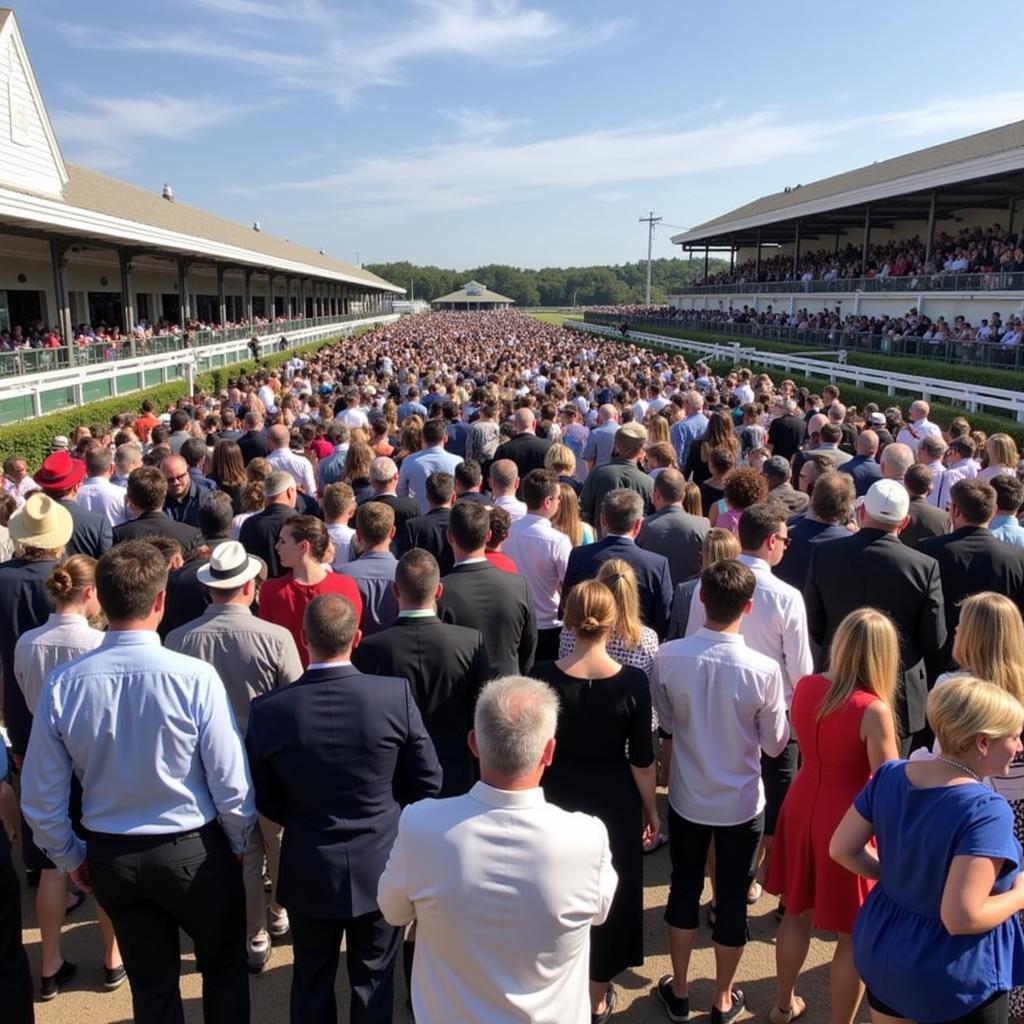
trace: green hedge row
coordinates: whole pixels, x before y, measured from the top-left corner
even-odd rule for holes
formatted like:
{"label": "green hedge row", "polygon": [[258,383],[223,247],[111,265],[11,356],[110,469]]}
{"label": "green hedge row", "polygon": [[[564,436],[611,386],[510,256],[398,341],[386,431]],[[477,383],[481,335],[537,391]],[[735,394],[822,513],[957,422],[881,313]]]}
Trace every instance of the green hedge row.
{"label": "green hedge row", "polygon": [[[946,380],[1010,389],[1024,390],[1024,372],[1000,368],[973,366],[969,364],[949,363],[920,357],[903,355],[887,355],[847,350],[847,365],[906,373]],[[808,346],[738,335],[726,335],[715,332],[692,331],[675,328],[639,326],[638,331],[714,344],[726,344],[735,342],[767,352],[783,354],[796,354],[808,351]],[[816,354],[815,358],[833,358]]]}
{"label": "green hedge row", "polygon": [[[27,459],[31,471],[50,453],[53,436],[61,435],[70,436],[77,426],[96,424],[108,426],[112,416],[128,411],[137,411],[144,399],[150,399],[159,410],[175,402],[187,393],[187,382],[183,379],[167,384],[57,412],[38,418],[0,428],[0,462],[15,453]],[[230,378],[252,372],[258,366],[255,360],[249,360],[200,374],[196,377],[196,389],[208,393],[219,391]],[[324,339],[271,355],[259,361],[263,365],[273,367],[284,363],[294,355],[314,351],[332,343],[335,339]]]}

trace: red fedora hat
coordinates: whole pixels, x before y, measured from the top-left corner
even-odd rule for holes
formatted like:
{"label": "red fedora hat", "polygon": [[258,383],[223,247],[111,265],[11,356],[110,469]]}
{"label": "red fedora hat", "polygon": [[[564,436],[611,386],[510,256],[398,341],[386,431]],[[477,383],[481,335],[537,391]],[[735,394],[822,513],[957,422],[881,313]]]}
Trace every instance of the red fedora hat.
{"label": "red fedora hat", "polygon": [[37,485],[44,491],[55,491],[68,490],[81,482],[85,474],[85,464],[80,460],[74,459],[67,450],[53,452],[43,462],[41,468],[32,476]]}

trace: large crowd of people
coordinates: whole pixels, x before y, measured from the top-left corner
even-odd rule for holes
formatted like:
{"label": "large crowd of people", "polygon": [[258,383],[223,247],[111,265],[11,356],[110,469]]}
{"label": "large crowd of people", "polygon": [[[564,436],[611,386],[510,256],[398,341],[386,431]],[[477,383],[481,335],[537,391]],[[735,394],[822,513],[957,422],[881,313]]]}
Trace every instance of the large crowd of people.
{"label": "large crowd of people", "polygon": [[[644,858],[669,858],[672,877],[663,913],[672,968],[650,993],[673,1022],[708,1009],[715,1024],[755,1011],[776,1024],[802,1019],[854,1024],[865,993],[874,1024],[999,1024],[1024,1015],[1024,803],[1021,731],[1024,726],[1024,484],[1014,438],[931,421],[929,405],[848,407],[835,384],[814,393],[739,366],[727,375],[627,341],[588,336],[511,312],[420,314],[155,409],[151,402],[57,438],[39,466],[8,451],[0,491],[0,644],[5,744],[0,744],[0,998],[4,1022],[32,1021],[34,999],[56,999],[78,969],[60,951],[63,919],[91,895],[101,910],[103,987],[127,983],[140,1024],[181,1022],[179,928],[193,938],[207,1024],[250,1021],[250,974],[265,971],[281,938],[292,937],[291,1022],[336,1022],[335,981],[344,940],[353,1022],[391,1022],[397,969],[404,970],[415,1020],[604,1024],[617,1013],[616,978],[645,963]],[[762,1005],[735,985],[746,942],[748,906],[777,896],[776,992]],[[810,1011],[800,990],[812,931],[835,934],[828,1007]],[[43,969],[33,980],[22,942],[17,847],[37,903]],[[705,920],[717,965],[711,1006],[697,1005],[689,986]]]}

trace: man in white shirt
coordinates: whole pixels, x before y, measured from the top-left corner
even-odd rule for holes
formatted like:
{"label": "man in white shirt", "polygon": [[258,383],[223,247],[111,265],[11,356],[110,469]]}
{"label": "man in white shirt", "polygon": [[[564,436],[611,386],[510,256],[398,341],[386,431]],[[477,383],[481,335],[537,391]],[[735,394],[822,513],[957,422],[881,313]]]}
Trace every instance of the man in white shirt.
{"label": "man in white shirt", "polygon": [[551,470],[531,470],[522,481],[522,492],[528,513],[511,527],[502,551],[514,562],[519,573],[526,579],[537,620],[538,639],[535,661],[557,659],[559,638],[562,623],[558,615],[562,587],[572,546],[568,537],[553,527],[550,521],[557,512],[561,501],[561,493],[557,475]]}
{"label": "man in white shirt", "polygon": [[403,810],[396,840],[378,887],[378,901],[385,920],[394,925],[417,924],[417,941],[412,980],[412,1003],[417,1024],[448,1024],[455,1021],[485,1021],[489,1024],[586,1024],[590,1019],[589,978],[589,928],[605,921],[617,883],[604,824],[589,815],[566,812],[546,802],[539,781],[554,755],[558,700],[546,683],[508,675],[486,684],[478,700],[468,743],[480,762],[481,779],[467,795],[441,800],[424,800]]}
{"label": "man in white shirt", "polygon": [[[788,546],[787,512],[784,506],[767,502],[756,504],[745,510],[739,522],[738,531],[742,552],[738,560],[753,571],[756,581],[751,612],[741,619],[740,633],[751,649],[776,661],[782,675],[785,705],[790,707],[796,681],[815,670],[802,592],[775,576],[772,570],[781,560]],[[761,772],[766,798],[764,832],[757,874],[759,884],[763,882],[779,812],[798,767],[798,745],[792,736],[779,756],[761,755]],[[705,608],[696,592],[691,604],[687,630],[688,637],[706,624]]]}
{"label": "man in white shirt", "polygon": [[113,483],[110,479],[113,459],[110,448],[96,442],[86,450],[85,456],[86,476],[79,489],[76,499],[78,505],[90,511],[104,515],[110,523],[111,527],[117,526],[127,521],[128,517],[125,506],[125,490]]}
{"label": "man in white shirt", "polygon": [[500,459],[492,463],[489,472],[489,487],[492,499],[490,504],[505,509],[514,524],[528,513],[525,503],[516,498],[515,494],[519,486],[518,470],[515,463],[509,459]]}
{"label": "man in white shirt", "polygon": [[317,490],[311,462],[302,455],[289,451],[290,433],[287,427],[282,424],[276,424],[268,430],[267,437],[271,450],[266,458],[275,471],[283,471],[292,476],[298,486],[308,495],[312,496],[316,494]]}
{"label": "man in white shirt", "polygon": [[14,497],[17,507],[21,507],[24,503],[26,495],[32,491],[38,489],[38,486],[29,474],[26,460],[22,456],[14,455],[6,459],[3,465],[3,490]]}
{"label": "man in white shirt", "polygon": [[916,453],[917,461],[928,468],[932,475],[932,489],[926,499],[928,503],[945,510],[949,495],[949,489],[953,481],[945,481],[947,470],[943,460],[948,447],[940,434],[923,436],[919,441]]}
{"label": "man in white shirt", "polygon": [[345,394],[346,408],[340,412],[337,418],[340,422],[350,429],[357,428],[369,428],[369,422],[367,414],[359,405],[359,391],[355,388],[350,388]]}
{"label": "man in white shirt", "polygon": [[900,431],[896,439],[900,443],[905,444],[916,454],[917,446],[920,440],[925,436],[932,434],[941,436],[941,428],[928,420],[930,409],[930,404],[922,399],[911,403],[908,412],[908,422]]}
{"label": "man in white shirt", "polygon": [[662,645],[652,668],[652,686],[660,727],[671,766],[669,791],[672,880],[665,915],[674,974],[660,979],[657,992],[672,1020],[688,1019],[688,968],[697,937],[699,902],[703,890],[706,855],[713,837],[716,851],[716,917],[712,932],[717,969],[712,1018],[725,1024],[737,1018],[744,1004],[743,993],[731,987],[747,937],[747,901],[763,829],[765,800],[760,763],[761,750],[773,758],[782,752],[789,737],[783,678],[777,662],[749,648],[740,631],[742,619],[752,611],[757,578],[749,567],[732,559],[719,562],[702,571],[700,592],[708,624],[691,636]]}

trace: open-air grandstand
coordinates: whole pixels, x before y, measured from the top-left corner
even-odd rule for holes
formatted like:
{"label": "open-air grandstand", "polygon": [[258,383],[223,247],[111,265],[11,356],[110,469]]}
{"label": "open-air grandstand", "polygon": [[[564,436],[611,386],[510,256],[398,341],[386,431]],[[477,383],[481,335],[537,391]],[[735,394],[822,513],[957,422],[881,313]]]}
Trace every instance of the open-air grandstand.
{"label": "open-air grandstand", "polygon": [[[64,161],[12,11],[0,8],[0,62],[7,82],[0,108],[0,378],[58,371],[102,362],[160,356],[180,350],[217,350],[218,365],[280,343],[328,336],[333,328],[391,313],[391,300],[405,291],[370,272],[262,231],[259,222],[240,225],[178,201],[170,184],[151,192]],[[253,335],[267,338],[251,345]]]}
{"label": "open-air grandstand", "polygon": [[[746,307],[755,314],[818,317],[825,311],[845,324],[849,318],[895,319],[924,317],[944,335],[960,316],[977,332],[985,319],[990,327],[994,311],[1003,322],[1021,310],[1024,285],[1024,120],[870,165],[809,184],[793,184],[672,237],[685,253],[705,258],[705,280],[669,298],[677,310],[726,312]],[[708,274],[709,255],[729,255],[729,271]]]}

